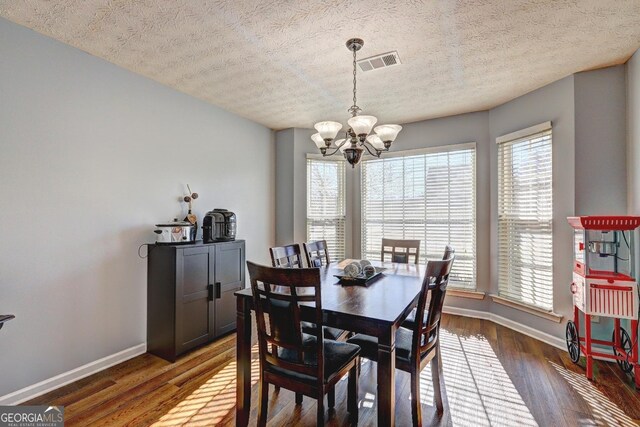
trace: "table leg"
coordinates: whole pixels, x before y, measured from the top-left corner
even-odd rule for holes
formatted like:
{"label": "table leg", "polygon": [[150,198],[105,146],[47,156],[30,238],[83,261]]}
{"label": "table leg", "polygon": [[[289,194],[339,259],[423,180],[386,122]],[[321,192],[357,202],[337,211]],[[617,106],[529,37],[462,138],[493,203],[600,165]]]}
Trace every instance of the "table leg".
{"label": "table leg", "polygon": [[378,404],[378,426],[394,426],[395,422],[395,328],[391,327],[383,336],[378,337],[378,355],[377,378],[378,387],[377,388],[378,394],[377,398]]}
{"label": "table leg", "polygon": [[236,381],[236,426],[246,427],[248,424],[250,413],[251,387],[251,335],[252,329],[250,308],[248,302],[245,297],[237,296],[237,339],[236,346],[237,358]]}

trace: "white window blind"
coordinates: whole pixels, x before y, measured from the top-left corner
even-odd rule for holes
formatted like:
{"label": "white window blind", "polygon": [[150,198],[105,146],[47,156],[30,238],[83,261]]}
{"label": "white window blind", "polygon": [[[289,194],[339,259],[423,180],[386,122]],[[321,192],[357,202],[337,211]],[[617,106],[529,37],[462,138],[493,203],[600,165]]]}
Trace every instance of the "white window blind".
{"label": "white window blind", "polygon": [[[517,133],[516,138],[511,140],[507,137],[498,139],[498,184],[499,294],[506,298],[551,311],[553,307],[552,262],[552,134],[549,124],[536,126],[536,133],[523,136],[524,131]],[[540,132],[540,127],[548,127]]]}
{"label": "white window blind", "polygon": [[380,259],[382,238],[407,239],[421,239],[421,264],[430,259],[441,259],[447,244],[452,245],[456,251],[456,259],[450,277],[450,286],[469,290],[476,289],[475,222],[475,143],[457,147],[445,147],[440,150],[417,154],[409,152],[399,156],[365,161],[362,165],[362,255],[368,259]]}
{"label": "white window blind", "polygon": [[326,240],[331,261],[343,260],[345,257],[345,162],[341,160],[322,160],[308,158],[307,163],[307,241]]}

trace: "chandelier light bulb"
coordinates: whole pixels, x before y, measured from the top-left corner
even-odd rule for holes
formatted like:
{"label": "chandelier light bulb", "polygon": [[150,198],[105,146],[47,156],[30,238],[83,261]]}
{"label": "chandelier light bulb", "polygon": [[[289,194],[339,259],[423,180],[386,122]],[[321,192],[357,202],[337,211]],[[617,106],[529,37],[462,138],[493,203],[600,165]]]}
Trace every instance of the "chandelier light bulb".
{"label": "chandelier light bulb", "polygon": [[382,141],[378,135],[374,134],[370,135],[366,138],[367,142],[371,144],[376,150],[380,151],[384,151],[385,149],[384,142]]}
{"label": "chandelier light bulb", "polygon": [[[343,139],[338,141],[344,141],[344,142],[339,148],[343,154],[346,149],[351,147],[351,143],[350,140],[347,140]],[[338,145],[340,145],[336,143],[338,142],[335,143]]]}
{"label": "chandelier light bulb", "polygon": [[359,136],[364,135],[368,135],[377,121],[377,118],[373,116],[353,116],[348,121],[349,126],[353,129],[354,133]]}
{"label": "chandelier light bulb", "polygon": [[323,139],[326,141],[330,141],[334,139],[342,127],[341,123],[330,121],[322,121],[324,122],[319,122],[314,125],[315,128]]}
{"label": "chandelier light bulb", "polygon": [[318,133],[316,133],[312,135],[311,138],[318,148],[325,148],[326,146],[325,142],[321,135]]}
{"label": "chandelier light bulb", "polygon": [[402,126],[398,125],[390,124],[392,125],[382,125],[375,127],[374,131],[380,139],[381,141],[386,142],[393,142],[396,138],[398,134],[402,129]]}

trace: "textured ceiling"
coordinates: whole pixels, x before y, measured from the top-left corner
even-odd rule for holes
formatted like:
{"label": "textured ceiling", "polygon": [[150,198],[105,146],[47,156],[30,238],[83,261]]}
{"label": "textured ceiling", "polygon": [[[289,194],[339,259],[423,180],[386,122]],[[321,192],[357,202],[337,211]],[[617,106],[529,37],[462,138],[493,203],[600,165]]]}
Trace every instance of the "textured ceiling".
{"label": "textured ceiling", "polygon": [[403,65],[358,74],[358,103],[366,114],[374,114],[384,123],[402,123],[490,108],[575,72],[623,62],[640,46],[640,0],[529,0],[422,1],[418,0],[313,0],[233,1],[175,0],[0,0],[1,16],[179,90],[276,129],[291,127],[310,127],[319,120],[346,121],[351,100],[351,54],[343,45],[349,37],[362,37],[365,41],[360,58],[397,49]]}

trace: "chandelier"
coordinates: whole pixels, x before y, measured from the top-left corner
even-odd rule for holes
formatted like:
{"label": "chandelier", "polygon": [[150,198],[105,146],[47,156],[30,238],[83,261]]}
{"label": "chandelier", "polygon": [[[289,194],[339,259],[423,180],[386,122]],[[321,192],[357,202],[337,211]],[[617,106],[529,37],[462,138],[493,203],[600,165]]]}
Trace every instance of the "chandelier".
{"label": "chandelier", "polygon": [[[402,127],[394,124],[374,126],[377,121],[376,117],[369,115],[360,115],[362,109],[357,106],[356,89],[356,52],[363,48],[364,40],[357,38],[351,38],[346,43],[347,48],[353,52],[353,105],[347,110],[351,115],[347,122],[349,127],[345,134],[345,138],[334,140],[342,127],[342,123],[331,121],[324,121],[316,123],[313,127],[319,132],[312,135],[311,138],[325,158],[341,151],[346,159],[353,167],[360,161],[365,150],[372,156],[379,158],[382,152],[389,151],[390,146],[396,138]],[[372,128],[375,133],[371,134]]]}

